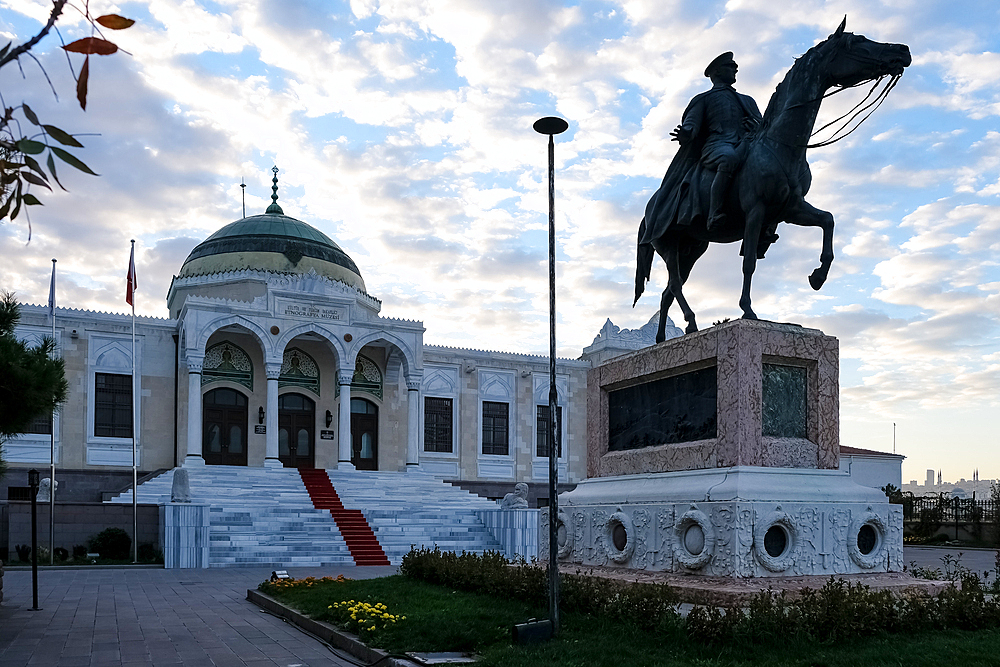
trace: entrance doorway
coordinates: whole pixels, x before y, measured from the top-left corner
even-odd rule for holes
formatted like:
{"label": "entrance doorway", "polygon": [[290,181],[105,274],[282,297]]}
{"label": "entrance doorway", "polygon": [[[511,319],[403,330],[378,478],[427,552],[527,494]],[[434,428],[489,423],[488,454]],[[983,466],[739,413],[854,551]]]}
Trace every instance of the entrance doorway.
{"label": "entrance doorway", "polygon": [[247,427],[248,423],[247,398],[241,393],[233,389],[219,388],[207,392],[203,398],[203,457],[206,464],[247,466]]}
{"label": "entrance doorway", "polygon": [[351,463],[359,470],[378,470],[378,409],[375,404],[365,399],[351,398],[351,420],[352,448]]}
{"label": "entrance doorway", "polygon": [[278,415],[279,429],[278,433],[279,459],[285,467],[298,468],[314,468],[315,402],[301,394],[289,393],[279,396],[279,406]]}

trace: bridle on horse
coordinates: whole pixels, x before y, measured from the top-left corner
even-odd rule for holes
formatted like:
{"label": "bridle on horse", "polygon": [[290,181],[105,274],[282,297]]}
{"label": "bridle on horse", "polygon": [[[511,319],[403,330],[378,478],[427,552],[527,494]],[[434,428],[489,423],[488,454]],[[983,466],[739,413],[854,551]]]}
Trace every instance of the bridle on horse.
{"label": "bridle on horse", "polygon": [[[794,147],[808,149],[828,146],[845,138],[857,130],[884,101],[888,95],[898,82],[901,74],[883,75],[873,79],[867,79],[851,85],[839,86],[833,91],[824,93],[818,97],[808,101],[790,105],[787,109],[810,105],[842,92],[850,88],[857,87],[874,80],[872,88],[864,98],[847,112],[812,132],[810,138],[846,118],[843,124],[834,131],[833,136],[829,139],[812,144],[800,145]],[[882,63],[881,59],[865,56],[854,53],[849,49],[844,49],[841,54],[859,63],[877,65]],[[889,80],[885,88],[880,92],[869,102],[881,83],[888,75]],[[866,114],[846,132],[843,131],[862,114]]]}

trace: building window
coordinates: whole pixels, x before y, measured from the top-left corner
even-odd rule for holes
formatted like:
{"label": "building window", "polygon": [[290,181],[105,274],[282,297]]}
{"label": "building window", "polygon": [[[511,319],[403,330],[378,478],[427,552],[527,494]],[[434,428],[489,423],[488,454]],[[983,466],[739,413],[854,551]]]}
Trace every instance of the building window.
{"label": "building window", "polygon": [[39,434],[50,435],[52,432],[52,418],[51,413],[45,413],[38,416],[30,423],[25,432],[27,434]]}
{"label": "building window", "polygon": [[[549,454],[550,412],[548,405],[538,405],[536,413],[536,430],[537,434],[536,443],[536,456],[542,458],[548,458]],[[562,411],[562,406],[557,406],[556,419],[556,431],[561,437]],[[557,437],[558,446],[557,453],[557,458],[562,456],[561,447],[561,438]]]}
{"label": "building window", "polygon": [[482,425],[483,431],[482,437],[483,449],[483,454],[496,455],[509,455],[509,403],[484,401],[482,405],[483,421]]}
{"label": "building window", "polygon": [[95,411],[94,436],[101,437],[131,438],[133,434],[132,425],[132,375],[101,373],[95,373]]}
{"label": "building window", "polygon": [[453,449],[453,401],[449,398],[443,398],[425,397],[424,430],[424,449],[428,452],[436,452],[451,453]]}

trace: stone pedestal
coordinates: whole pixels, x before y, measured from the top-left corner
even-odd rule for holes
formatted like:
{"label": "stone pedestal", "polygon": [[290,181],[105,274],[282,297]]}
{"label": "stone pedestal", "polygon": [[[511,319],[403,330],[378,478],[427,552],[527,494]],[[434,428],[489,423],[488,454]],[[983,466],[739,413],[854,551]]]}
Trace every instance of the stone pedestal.
{"label": "stone pedestal", "polygon": [[[839,452],[838,342],[821,332],[792,325],[740,319],[622,356],[591,370],[588,376],[588,479],[559,498],[559,559],[568,563],[731,577],[845,574],[902,570],[902,512],[877,489],[859,486],[838,468]],[[542,511],[539,554],[548,554],[548,514]]]}
{"label": "stone pedestal", "polygon": [[[759,321],[737,320],[619,357],[588,372],[588,477],[736,466],[762,466],[837,469],[839,460],[838,340],[821,332],[792,325]],[[650,409],[639,415],[621,415],[629,406],[639,408],[641,402]],[[790,398],[804,399],[802,406],[788,405]],[[657,410],[666,413],[660,423],[653,419]],[[804,389],[804,396],[794,396],[796,389]]]}

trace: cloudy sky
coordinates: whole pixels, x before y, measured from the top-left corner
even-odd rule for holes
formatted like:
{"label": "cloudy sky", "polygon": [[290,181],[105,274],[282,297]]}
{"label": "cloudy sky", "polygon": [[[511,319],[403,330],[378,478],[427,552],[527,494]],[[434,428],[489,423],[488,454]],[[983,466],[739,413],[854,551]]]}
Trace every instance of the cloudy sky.
{"label": "cloudy sky", "polygon": [[[820,231],[781,225],[781,239],[757,268],[754,307],[762,318],[813,326],[841,340],[842,444],[892,451],[894,421],[905,481],[941,467],[946,479],[1000,477],[1000,85],[1000,7],[992,0],[956,3],[939,0],[796,0],[627,0],[623,2],[351,0],[152,0],[114,4],[91,0],[93,14],[113,12],[138,20],[133,29],[108,35],[130,53],[92,59],[88,111],[77,108],[67,62],[53,34],[34,50],[60,96],[57,102],[34,61],[0,71],[0,91],[7,107],[27,101],[43,120],[83,136],[81,156],[101,177],[60,171],[69,194],[40,193],[46,206],[32,208],[32,241],[25,219],[0,224],[0,285],[32,304],[46,301],[51,258],[58,258],[61,306],[125,313],[123,294],[130,238],[137,239],[138,313],[163,317],[170,278],[196,243],[241,215],[240,181],[245,178],[247,214],[261,213],[268,202],[271,165],[278,164],[283,211],[331,235],[357,263],[384,315],[423,320],[428,343],[542,353],[547,351],[545,138],[530,130],[535,118],[558,113],[571,124],[557,144],[559,354],[576,358],[608,318],[621,327],[638,328],[656,312],[667,274],[658,259],[646,295],[631,309],[636,230],[644,208],[677,147],[668,138],[690,97],[710,86],[701,71],[719,52],[734,50],[740,67],[737,89],[754,97],[761,108],[796,57],[832,32],[846,13],[850,30],[880,41],[908,43],[914,62],[883,106],[848,139],[808,154],[815,178],[808,200],[836,216],[835,263],[823,291],[812,292],[805,279],[818,260]],[[686,293],[702,324],[740,316],[738,244],[713,246],[692,273]],[[0,0],[1,36],[20,42],[36,33],[48,11],[43,0]],[[864,94],[851,90],[826,103],[819,119],[831,119]],[[66,42],[90,32],[72,9],[59,24]]]}

